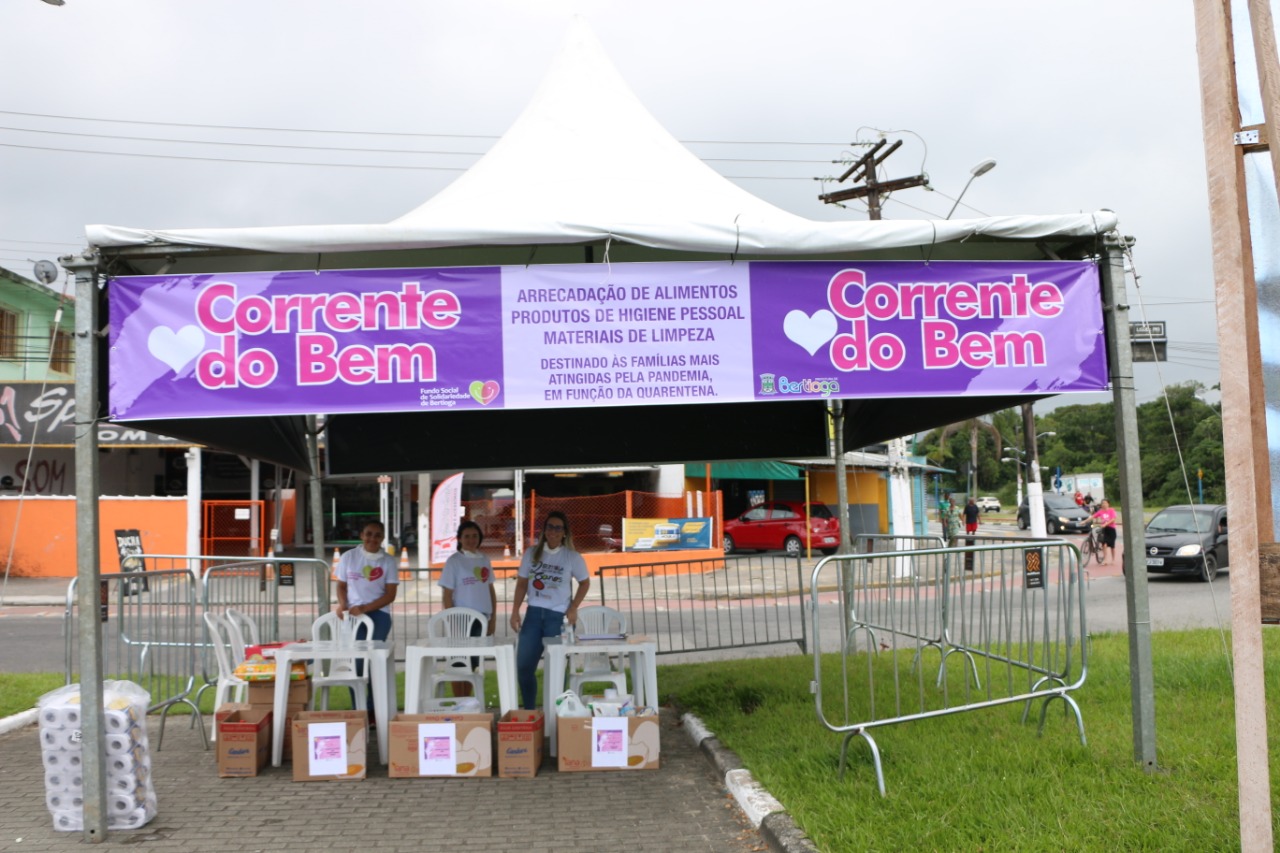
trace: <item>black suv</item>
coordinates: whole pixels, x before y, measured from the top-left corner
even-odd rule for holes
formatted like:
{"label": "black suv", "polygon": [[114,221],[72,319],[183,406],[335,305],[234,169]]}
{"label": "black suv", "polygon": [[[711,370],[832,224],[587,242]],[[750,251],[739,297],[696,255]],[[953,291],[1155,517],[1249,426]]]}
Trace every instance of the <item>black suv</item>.
{"label": "black suv", "polygon": [[[1089,512],[1077,504],[1071,497],[1047,493],[1043,495],[1046,521],[1046,530],[1049,535],[1056,535],[1060,533],[1083,533],[1089,529]],[[1017,524],[1019,529],[1026,530],[1030,527],[1030,517],[1027,499],[1025,497],[1017,512]]]}
{"label": "black suv", "polygon": [[1205,581],[1213,581],[1220,568],[1228,566],[1228,547],[1226,507],[1222,505],[1176,505],[1164,509],[1157,513],[1146,526],[1143,552],[1148,573],[1180,573],[1193,574]]}

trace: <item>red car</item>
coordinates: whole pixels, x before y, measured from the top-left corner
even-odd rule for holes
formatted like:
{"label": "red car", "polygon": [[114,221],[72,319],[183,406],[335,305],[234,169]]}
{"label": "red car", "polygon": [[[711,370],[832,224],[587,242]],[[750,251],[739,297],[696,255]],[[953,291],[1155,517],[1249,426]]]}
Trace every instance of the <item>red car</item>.
{"label": "red car", "polygon": [[838,517],[824,504],[809,503],[809,531],[812,540],[806,541],[804,502],[772,501],[754,507],[739,517],[725,522],[723,545],[726,554],[747,550],[783,550],[790,556],[800,556],[808,545],[826,555],[835,553],[840,543],[840,525]]}

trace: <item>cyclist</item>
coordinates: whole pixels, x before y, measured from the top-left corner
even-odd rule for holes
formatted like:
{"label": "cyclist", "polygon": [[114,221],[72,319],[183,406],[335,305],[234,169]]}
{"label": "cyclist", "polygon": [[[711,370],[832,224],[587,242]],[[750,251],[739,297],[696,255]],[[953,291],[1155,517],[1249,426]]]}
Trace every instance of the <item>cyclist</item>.
{"label": "cyclist", "polygon": [[1104,499],[1099,502],[1099,508],[1090,516],[1090,520],[1102,528],[1103,540],[1103,545],[1110,558],[1105,562],[1100,560],[1100,565],[1108,565],[1115,561],[1116,526],[1117,512],[1111,508],[1108,500]]}

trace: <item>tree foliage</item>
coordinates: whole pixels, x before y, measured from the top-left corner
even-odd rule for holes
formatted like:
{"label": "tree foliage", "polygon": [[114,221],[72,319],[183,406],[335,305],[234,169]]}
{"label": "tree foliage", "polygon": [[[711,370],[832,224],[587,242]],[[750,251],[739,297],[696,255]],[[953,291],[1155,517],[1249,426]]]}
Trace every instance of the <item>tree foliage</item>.
{"label": "tree foliage", "polygon": [[[1226,502],[1221,412],[1219,407],[1208,404],[1195,395],[1204,389],[1198,382],[1168,386],[1165,396],[1136,407],[1144,502],[1156,506],[1200,501],[1200,486],[1206,503]],[[1114,407],[1111,403],[1063,406],[1036,418],[1037,433],[1054,432],[1040,440],[1038,450],[1041,464],[1049,469],[1042,474],[1046,490],[1052,489],[1053,475],[1059,468],[1063,475],[1102,472],[1107,496],[1119,497],[1119,474]],[[954,474],[941,474],[939,488],[963,493],[970,465],[972,429],[968,421],[930,432],[917,444],[917,450],[942,467],[954,469]],[[978,430],[978,482],[983,493],[996,493],[1007,506],[1014,503],[1017,465],[999,460],[1018,455],[1004,450],[987,431]],[[988,418],[1007,446],[1024,447],[1020,412],[1015,409],[995,413]]]}

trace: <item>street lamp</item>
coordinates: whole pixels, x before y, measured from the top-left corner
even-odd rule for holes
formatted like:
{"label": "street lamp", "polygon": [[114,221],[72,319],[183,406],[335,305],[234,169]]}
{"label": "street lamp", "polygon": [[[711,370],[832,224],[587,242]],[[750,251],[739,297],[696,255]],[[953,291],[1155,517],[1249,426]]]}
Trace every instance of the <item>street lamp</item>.
{"label": "street lamp", "polygon": [[[1021,458],[1026,452],[1015,447],[1005,446],[1004,449],[1006,452],[1018,454],[1017,457],[1009,456],[1001,457],[1000,462],[1012,462],[1017,463],[1016,474],[1016,502],[1020,508],[1023,497],[1023,481],[1022,472],[1024,467],[1029,467],[1029,463]],[[1047,470],[1047,466],[1037,466],[1042,470]]]}
{"label": "street lamp", "polygon": [[952,207],[945,218],[949,220],[951,216],[955,211],[970,185],[975,178],[985,174],[996,166],[996,161],[993,159],[985,159],[971,168],[970,172],[970,176],[961,192],[954,202]]}

